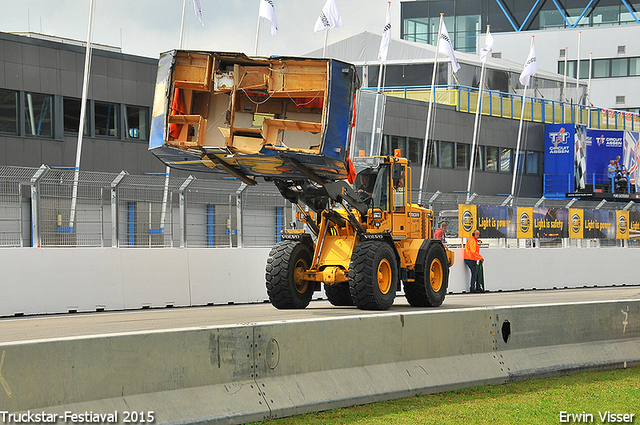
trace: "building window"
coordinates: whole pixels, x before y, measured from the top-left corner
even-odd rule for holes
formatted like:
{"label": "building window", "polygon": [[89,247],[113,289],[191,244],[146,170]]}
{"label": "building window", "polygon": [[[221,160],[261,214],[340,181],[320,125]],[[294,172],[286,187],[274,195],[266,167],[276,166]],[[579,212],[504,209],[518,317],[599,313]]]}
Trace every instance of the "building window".
{"label": "building window", "polygon": [[515,155],[513,156],[517,157],[517,173],[520,174],[524,173],[525,168],[526,152],[521,151],[517,153],[517,156]]}
{"label": "building window", "polygon": [[634,58],[629,58],[629,75],[632,76],[640,76],[640,58],[636,57]]}
{"label": "building window", "polygon": [[103,136],[118,137],[118,105],[114,104],[95,102],[94,110],[95,108],[95,130],[96,136]]}
{"label": "building window", "polygon": [[404,29],[403,33],[404,35],[404,39],[410,41],[424,43],[429,43],[429,18],[413,18],[411,19],[405,19],[403,23]]}
{"label": "building window", "polygon": [[462,143],[457,143],[456,148],[456,167],[459,168],[469,169],[470,161],[470,145]]}
{"label": "building window", "polygon": [[[589,60],[580,60],[580,79],[588,79],[589,75]],[[572,78],[576,78],[577,66],[577,61],[573,60],[574,61],[567,61],[567,76]],[[558,61],[558,73],[564,76],[564,61]]]}
{"label": "building window", "polygon": [[27,135],[34,136],[39,136],[52,137],[53,133],[52,128],[53,117],[52,110],[52,103],[53,97],[50,95],[31,93],[25,93],[25,131]]}
{"label": "building window", "polygon": [[466,16],[456,16],[456,22],[455,33],[452,35],[455,42],[455,49],[464,52],[476,52],[476,36],[481,32],[480,23],[480,15],[468,15]]}
{"label": "building window", "polygon": [[446,167],[453,168],[455,163],[454,150],[454,143],[441,141],[440,144],[440,148],[441,166]]}
{"label": "building window", "polygon": [[527,151],[526,166],[526,173],[530,174],[539,175],[539,167],[540,153],[535,151]]}
{"label": "building window", "polygon": [[146,140],[147,136],[147,109],[138,107],[126,106],[125,123],[126,138],[131,139]]}
{"label": "building window", "polygon": [[611,77],[626,77],[628,74],[628,58],[621,58],[617,59],[611,59]]}
{"label": "building window", "polygon": [[486,147],[486,152],[485,171],[498,171],[499,155],[499,148],[495,147]]}
{"label": "building window", "polygon": [[17,120],[18,114],[18,92],[6,90],[0,90],[0,132],[17,134],[18,132]]}
{"label": "building window", "polygon": [[610,77],[610,59],[599,59],[593,61],[593,78],[605,78]]}
{"label": "building window", "polygon": [[427,148],[426,165],[433,166],[437,166],[438,162],[437,147],[437,141],[431,140],[428,143]]}
{"label": "building window", "polygon": [[596,7],[591,15],[593,26],[599,26],[618,25],[620,18],[620,5],[614,5],[612,6],[602,6]]}
{"label": "building window", "polygon": [[[628,24],[632,24],[636,22],[633,15],[631,14],[627,8],[623,6],[622,8],[621,6],[620,19],[620,23],[621,25]],[[636,11],[640,10],[640,5],[636,3],[637,4],[630,4],[631,7]]]}
{"label": "building window", "polygon": [[389,142],[390,136],[388,135],[383,135],[382,140],[380,154],[382,156],[388,155],[390,154],[389,147]]}
{"label": "building window", "polygon": [[412,164],[420,165],[422,164],[423,146],[423,140],[421,139],[408,137],[408,158]]}
{"label": "building window", "polygon": [[400,156],[406,158],[406,138],[404,137],[395,136],[391,136],[391,154],[394,155],[395,151],[396,150],[400,150]]}
{"label": "building window", "polygon": [[483,157],[484,150],[481,146],[477,145],[476,148],[474,163],[474,169],[478,170],[482,170],[484,162]]}
{"label": "building window", "polygon": [[[78,133],[79,129],[80,116],[81,108],[81,99],[65,98],[63,100],[64,127],[64,131],[67,132]],[[87,111],[85,111],[84,134],[88,134],[88,128]]]}
{"label": "building window", "polygon": [[500,171],[503,172],[510,172],[512,171],[511,160],[511,154],[512,150],[510,149],[502,148],[500,151]]}
{"label": "building window", "polygon": [[557,10],[544,10],[540,11],[539,16],[539,30],[550,29],[556,29],[565,27],[566,23],[561,13]]}

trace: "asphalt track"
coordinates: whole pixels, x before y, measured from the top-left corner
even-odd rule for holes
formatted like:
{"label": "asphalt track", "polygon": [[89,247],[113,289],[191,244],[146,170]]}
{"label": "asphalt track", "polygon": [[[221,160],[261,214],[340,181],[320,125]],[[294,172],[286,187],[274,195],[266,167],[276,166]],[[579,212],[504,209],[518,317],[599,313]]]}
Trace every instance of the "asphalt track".
{"label": "asphalt track", "polygon": [[[54,339],[59,338],[113,334],[128,332],[188,329],[216,326],[230,326],[242,324],[256,324],[270,322],[303,321],[309,319],[314,319],[383,314],[420,310],[409,305],[403,296],[398,296],[392,309],[385,311],[364,311],[351,307],[336,307],[323,300],[314,300],[305,310],[277,310],[269,304],[224,305],[182,308],[149,309],[113,312],[105,312],[36,316],[10,317],[0,319],[0,343]],[[477,294],[448,294],[442,306],[431,311],[462,309],[474,309],[486,307],[566,304],[612,300],[640,300],[640,286],[520,291]]]}

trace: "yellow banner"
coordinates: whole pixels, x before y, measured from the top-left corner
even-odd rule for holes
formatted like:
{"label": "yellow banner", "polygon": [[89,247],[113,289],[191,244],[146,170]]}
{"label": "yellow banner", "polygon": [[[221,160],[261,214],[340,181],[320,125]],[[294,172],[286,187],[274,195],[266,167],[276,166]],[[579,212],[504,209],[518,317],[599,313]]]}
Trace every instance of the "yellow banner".
{"label": "yellow banner", "polygon": [[569,238],[578,239],[582,239],[584,232],[584,211],[581,209],[569,208]]}
{"label": "yellow banner", "polygon": [[629,239],[629,211],[616,211],[616,239]]}
{"label": "yellow banner", "polygon": [[459,204],[459,227],[458,225],[459,232],[458,236],[462,238],[467,238],[471,237],[473,232],[477,227],[477,210],[476,205],[471,205]]}
{"label": "yellow banner", "polygon": [[533,238],[533,207],[517,207],[517,239],[529,239]]}

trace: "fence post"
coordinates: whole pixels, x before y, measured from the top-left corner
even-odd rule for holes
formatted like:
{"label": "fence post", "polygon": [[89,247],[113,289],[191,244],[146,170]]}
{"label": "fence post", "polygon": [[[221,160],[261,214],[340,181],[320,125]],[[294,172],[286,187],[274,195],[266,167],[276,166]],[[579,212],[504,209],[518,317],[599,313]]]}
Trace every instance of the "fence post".
{"label": "fence post", "polygon": [[111,229],[112,227],[111,236],[112,239],[111,244],[112,247],[119,247],[119,224],[118,220],[119,214],[117,189],[120,184],[129,174],[123,170],[116,177],[110,184],[111,192]]}
{"label": "fence post", "polygon": [[248,186],[246,183],[242,182],[235,194],[236,195],[237,223],[237,244],[238,248],[244,247],[243,217],[243,194]]}
{"label": "fence post", "polygon": [[49,166],[43,164],[30,179],[31,191],[31,211],[32,233],[32,247],[41,247],[40,222],[40,191],[39,182],[46,174],[50,170]]}
{"label": "fence post", "polygon": [[186,223],[187,219],[186,206],[186,198],[185,193],[186,191],[196,179],[193,175],[189,175],[189,176],[182,184],[179,188],[179,200],[180,218],[179,216],[180,224],[180,247],[186,247],[187,243],[187,227]]}

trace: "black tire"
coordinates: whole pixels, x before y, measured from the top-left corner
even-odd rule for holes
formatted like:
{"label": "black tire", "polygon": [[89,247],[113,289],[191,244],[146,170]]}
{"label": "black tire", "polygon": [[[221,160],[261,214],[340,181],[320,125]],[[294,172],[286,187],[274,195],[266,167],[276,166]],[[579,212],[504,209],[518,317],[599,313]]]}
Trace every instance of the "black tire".
{"label": "black tire", "polygon": [[425,260],[421,270],[417,268],[415,275],[415,282],[406,282],[404,286],[405,292],[405,296],[410,305],[417,307],[436,307],[441,305],[445,298],[448,286],[449,270],[447,257],[443,246],[438,243],[430,243]]}
{"label": "black tire", "polygon": [[312,252],[309,246],[299,241],[283,241],[274,246],[269,254],[266,267],[266,286],[269,299],[273,306],[279,309],[303,309],[310,303],[314,289],[313,282],[302,280],[302,274],[311,268]]}
{"label": "black tire", "polygon": [[366,241],[357,245],[352,253],[349,271],[349,287],[352,300],[359,309],[370,310],[386,310],[390,308],[394,301],[398,284],[398,268],[394,252],[387,243],[376,241]]}
{"label": "black tire", "polygon": [[349,285],[344,283],[331,285],[324,284],[325,292],[330,303],[335,306],[353,306],[354,303],[351,297],[350,292]]}

